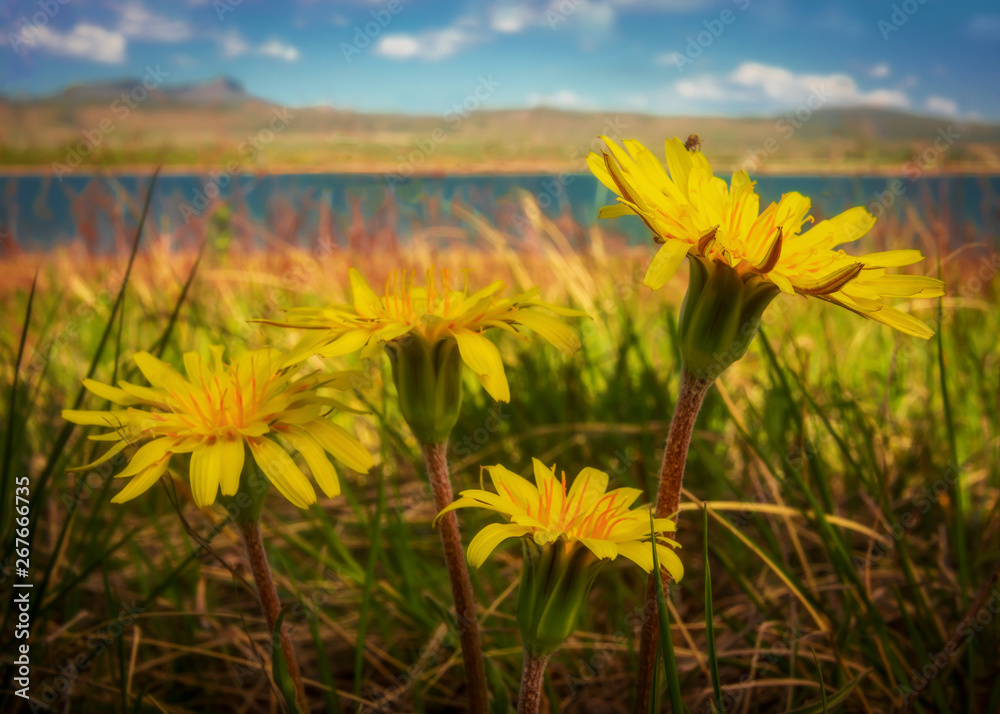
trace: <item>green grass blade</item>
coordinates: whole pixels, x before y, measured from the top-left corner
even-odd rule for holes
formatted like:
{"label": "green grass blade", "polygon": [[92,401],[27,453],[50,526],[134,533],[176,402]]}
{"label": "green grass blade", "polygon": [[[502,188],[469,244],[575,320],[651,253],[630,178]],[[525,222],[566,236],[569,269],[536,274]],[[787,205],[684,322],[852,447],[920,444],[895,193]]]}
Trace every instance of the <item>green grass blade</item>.
{"label": "green grass blade", "polygon": [[707,644],[710,671],[716,707],[719,712],[723,712],[721,685],[717,658],[714,625],[714,614],[709,557],[708,532],[708,508],[703,506],[703,558],[705,573],[705,616]]}
{"label": "green grass blade", "polygon": [[674,714],[680,714],[685,711],[680,694],[680,686],[675,656],[669,622],[669,611],[666,604],[656,547],[656,536],[653,521],[653,514],[651,510],[650,519],[654,567],[653,572],[653,577],[657,603],[657,611],[660,633],[660,645],[667,677],[668,691],[671,703],[671,709]]}
{"label": "green grass blade", "polygon": [[371,544],[362,591],[356,639],[354,671],[354,696],[359,697],[361,693],[366,632],[371,609],[372,591],[374,587],[375,571],[380,553],[382,519],[385,502],[385,487],[383,478],[377,478],[377,498],[375,514],[371,524],[369,539]]}
{"label": "green grass blade", "polygon": [[175,325],[181,309],[185,302],[191,286],[197,273],[198,269],[206,248],[207,242],[203,241],[199,249],[195,260],[191,268],[168,321],[167,326],[155,345],[155,354],[158,358],[162,356],[169,342],[169,338]]}
{"label": "green grass blade", "polygon": [[273,644],[272,657],[272,676],[282,695],[288,712],[302,714],[296,702],[296,688],[289,671],[288,664],[281,642],[281,630],[286,610],[282,609],[279,614],[274,627],[271,640]]}
{"label": "green grass blade", "polygon": [[309,619],[309,624],[315,650],[321,680],[327,688],[323,693],[326,711],[333,714],[342,714],[343,710],[339,695],[326,652],[319,626],[319,618],[312,614]]}
{"label": "green grass blade", "polygon": [[13,522],[5,516],[9,512],[6,505],[7,501],[7,494],[14,491],[9,488],[10,468],[13,456],[16,418],[18,378],[30,323],[38,276],[36,271],[32,284],[24,317],[17,355],[15,361],[7,412],[7,424],[3,454],[2,475],[0,482],[0,507],[5,515],[4,536],[8,525],[12,527]]}
{"label": "green grass blade", "polygon": [[[90,379],[95,372],[114,324],[115,317],[123,306],[125,294],[141,239],[160,168],[157,168],[152,175],[139,219],[122,283],[112,307],[109,317],[86,375]],[[55,440],[47,461],[39,477],[32,499],[32,534],[37,523],[37,519],[42,510],[38,505],[43,502],[48,483],[76,425],[66,422]],[[72,409],[78,409],[87,391],[81,386],[72,404]],[[39,600],[45,595],[39,592]]]}
{"label": "green grass blade", "polygon": [[[870,670],[865,670],[856,677],[848,682],[843,688],[830,697],[827,697],[823,690],[821,702],[788,711],[786,714],[822,714],[835,711],[839,706],[843,704],[866,676]],[[820,673],[820,682],[822,688],[822,673]]]}

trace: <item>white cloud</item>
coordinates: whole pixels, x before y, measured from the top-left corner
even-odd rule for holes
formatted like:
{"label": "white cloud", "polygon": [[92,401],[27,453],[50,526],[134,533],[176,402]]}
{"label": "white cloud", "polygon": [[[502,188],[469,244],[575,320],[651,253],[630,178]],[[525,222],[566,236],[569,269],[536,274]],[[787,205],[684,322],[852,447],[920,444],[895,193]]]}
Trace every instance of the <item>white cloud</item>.
{"label": "white cloud", "polygon": [[529,27],[538,25],[545,21],[543,11],[526,3],[505,3],[494,7],[490,14],[489,24],[492,30],[502,33],[518,33]]}
{"label": "white cloud", "polygon": [[293,46],[284,44],[277,40],[272,39],[260,46],[257,50],[258,53],[263,55],[277,58],[289,62],[297,61],[300,56],[298,49]]}
{"label": "white cloud", "polygon": [[229,58],[237,57],[245,54],[250,51],[250,46],[238,31],[234,29],[220,35],[216,38],[220,45],[220,49],[223,56]]}
{"label": "white cloud", "polygon": [[1000,15],[988,14],[980,14],[971,18],[969,25],[969,33],[975,37],[990,40],[1000,39]]}
{"label": "white cloud", "polygon": [[934,114],[952,117],[957,117],[959,113],[957,104],[954,100],[939,96],[931,95],[925,101],[924,106],[927,111]]}
{"label": "white cloud", "polygon": [[888,63],[882,62],[870,68],[868,72],[869,76],[875,78],[884,78],[889,76],[891,72],[891,69]]}
{"label": "white cloud", "polygon": [[380,38],[375,48],[376,53],[394,60],[416,59],[435,60],[447,57],[473,43],[474,36],[465,29],[458,27],[451,27],[443,30],[431,31],[416,35],[402,33],[388,34]]}
{"label": "white cloud", "polygon": [[851,76],[843,73],[827,74],[798,74],[781,67],[754,62],[743,62],[728,76],[705,75],[677,82],[674,86],[675,91],[681,98],[717,101],[729,100],[768,109],[779,109],[797,105],[818,96],[823,104],[840,105],[859,105],[898,108],[910,107],[911,102],[905,93],[896,89],[876,89],[863,92]]}
{"label": "white cloud", "polygon": [[540,106],[567,109],[579,109],[591,106],[590,102],[585,100],[573,91],[567,89],[563,89],[549,94],[533,93],[529,94],[526,99],[528,105],[534,107]]}
{"label": "white cloud", "polygon": [[141,2],[134,1],[127,3],[120,8],[120,18],[117,30],[127,38],[158,42],[179,42],[189,39],[193,34],[190,26],[186,22],[178,20],[172,20],[156,14],[147,9]]}
{"label": "white cloud", "polygon": [[123,62],[125,57],[126,39],[121,33],[87,23],[79,23],[68,32],[62,33],[47,26],[36,26],[33,33],[25,32],[23,27],[19,37],[28,47],[40,47],[53,54],[109,64],[117,64]]}
{"label": "white cloud", "polygon": [[251,45],[238,30],[233,29],[214,37],[219,44],[220,50],[223,57],[232,58],[253,54],[280,59],[287,62],[297,61],[300,57],[300,51],[295,47],[272,38],[258,46]]}
{"label": "white cloud", "polygon": [[725,90],[717,80],[705,78],[701,80],[680,80],[675,86],[676,93],[686,99],[697,99],[720,100],[725,98],[726,94]]}

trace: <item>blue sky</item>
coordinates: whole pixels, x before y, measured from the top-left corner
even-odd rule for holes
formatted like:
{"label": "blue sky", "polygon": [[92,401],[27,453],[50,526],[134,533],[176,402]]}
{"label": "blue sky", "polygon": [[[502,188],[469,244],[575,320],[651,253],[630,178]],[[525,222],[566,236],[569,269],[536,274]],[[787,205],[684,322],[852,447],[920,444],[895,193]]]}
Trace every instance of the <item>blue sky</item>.
{"label": "blue sky", "polygon": [[153,66],[172,83],[198,82],[225,75],[241,81],[250,93],[288,106],[325,105],[351,109],[443,115],[479,92],[480,109],[546,105],[571,109],[634,111],[665,115],[774,115],[805,104],[881,106],[955,118],[1000,121],[1000,5],[970,0],[795,2],[788,0],[390,0],[181,0],[169,4],[142,0],[7,0],[0,11],[0,92],[15,94],[45,94],[72,83],[142,77]]}

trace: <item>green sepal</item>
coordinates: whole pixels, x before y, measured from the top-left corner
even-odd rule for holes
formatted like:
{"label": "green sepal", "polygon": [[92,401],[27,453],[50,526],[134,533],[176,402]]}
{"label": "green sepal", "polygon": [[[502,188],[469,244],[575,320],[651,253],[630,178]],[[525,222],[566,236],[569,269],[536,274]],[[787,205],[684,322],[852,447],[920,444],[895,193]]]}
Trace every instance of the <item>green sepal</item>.
{"label": "green sepal", "polygon": [[605,561],[599,560],[586,548],[578,544],[571,546],[562,538],[540,547],[532,538],[524,538],[523,542],[524,562],[518,596],[517,619],[523,645],[526,651],[533,654],[548,655],[556,651],[574,631],[581,610],[586,603],[595,579]]}
{"label": "green sepal", "polygon": [[427,444],[443,443],[447,440],[458,419],[462,400],[462,363],[457,343],[449,338],[429,342],[419,334],[410,333],[386,344],[403,417],[420,443]]}
{"label": "green sepal", "polygon": [[690,256],[690,277],[688,290],[681,311],[679,325],[681,353],[685,370],[698,377],[713,380],[745,354],[757,333],[763,312],[780,291],[774,284],[755,274],[742,275],[726,264]]}

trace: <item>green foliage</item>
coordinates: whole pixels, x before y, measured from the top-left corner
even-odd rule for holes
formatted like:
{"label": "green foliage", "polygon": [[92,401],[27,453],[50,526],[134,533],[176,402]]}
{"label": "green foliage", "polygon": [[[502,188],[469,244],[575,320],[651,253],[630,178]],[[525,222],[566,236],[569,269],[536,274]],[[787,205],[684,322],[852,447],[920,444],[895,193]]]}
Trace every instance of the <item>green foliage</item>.
{"label": "green foliage", "polygon": [[[955,297],[942,300],[938,338],[924,344],[831,306],[778,297],[765,314],[763,334],[710,392],[695,431],[685,482],[687,507],[709,501],[707,533],[683,510],[678,535],[687,576],[669,595],[681,618],[670,623],[679,693],[691,711],[740,710],[749,697],[749,711],[835,711],[838,707],[887,711],[906,702],[915,710],[991,711],[1000,701],[995,665],[1000,636],[995,615],[962,624],[998,562],[1000,344],[995,281],[971,293],[961,260],[946,260],[944,277]],[[34,294],[27,282],[0,292],[4,481],[31,476],[32,690],[70,712],[269,711],[276,705],[261,653],[269,637],[225,512],[196,510],[180,473],[125,506],[110,505],[114,470],[72,475],[65,468],[90,460],[101,447],[58,416],[64,406],[102,407],[79,389],[81,377],[137,379],[129,355],[142,348],[176,361],[182,351],[221,342],[233,350],[293,339],[279,330],[245,326],[274,295],[274,277],[298,265],[295,253],[245,255],[208,246],[200,265],[194,255],[160,256],[148,248],[110,263],[42,264]],[[382,711],[460,711],[464,701],[458,640],[439,604],[451,601],[418,450],[402,423],[387,359],[367,365],[375,387],[355,395],[371,414],[337,416],[381,455],[379,466],[365,477],[342,470],[344,495],[304,512],[269,496],[262,519],[267,548],[282,558],[277,585],[314,702],[353,711],[356,693]],[[653,492],[679,375],[676,317],[684,280],[653,295],[626,280],[639,262],[635,255],[609,259],[584,251],[526,264],[546,298],[588,310],[595,319],[581,325],[583,349],[573,358],[499,334],[513,396],[510,405],[495,405],[469,375],[448,454],[456,491],[479,484],[479,465],[499,463],[529,474],[530,458],[607,470],[615,483]],[[570,712],[584,702],[622,702],[634,672],[634,631],[646,576],[624,562],[604,567],[574,634],[552,659],[549,688]],[[514,615],[520,552],[507,547],[474,575],[496,712],[516,698],[521,652]],[[346,267],[373,257],[341,254],[281,295],[285,306],[322,303],[346,281]],[[515,274],[508,257],[456,252],[447,259],[469,265],[474,282]],[[3,493],[3,582],[13,579],[11,493]],[[13,652],[12,599],[0,600],[0,652]],[[492,518],[469,510],[460,517],[466,540]],[[934,304],[916,305],[917,316],[936,323]],[[124,282],[111,277],[131,265],[137,276]],[[5,690],[0,710],[10,710],[14,694]],[[761,504],[788,509],[763,513]]]}

